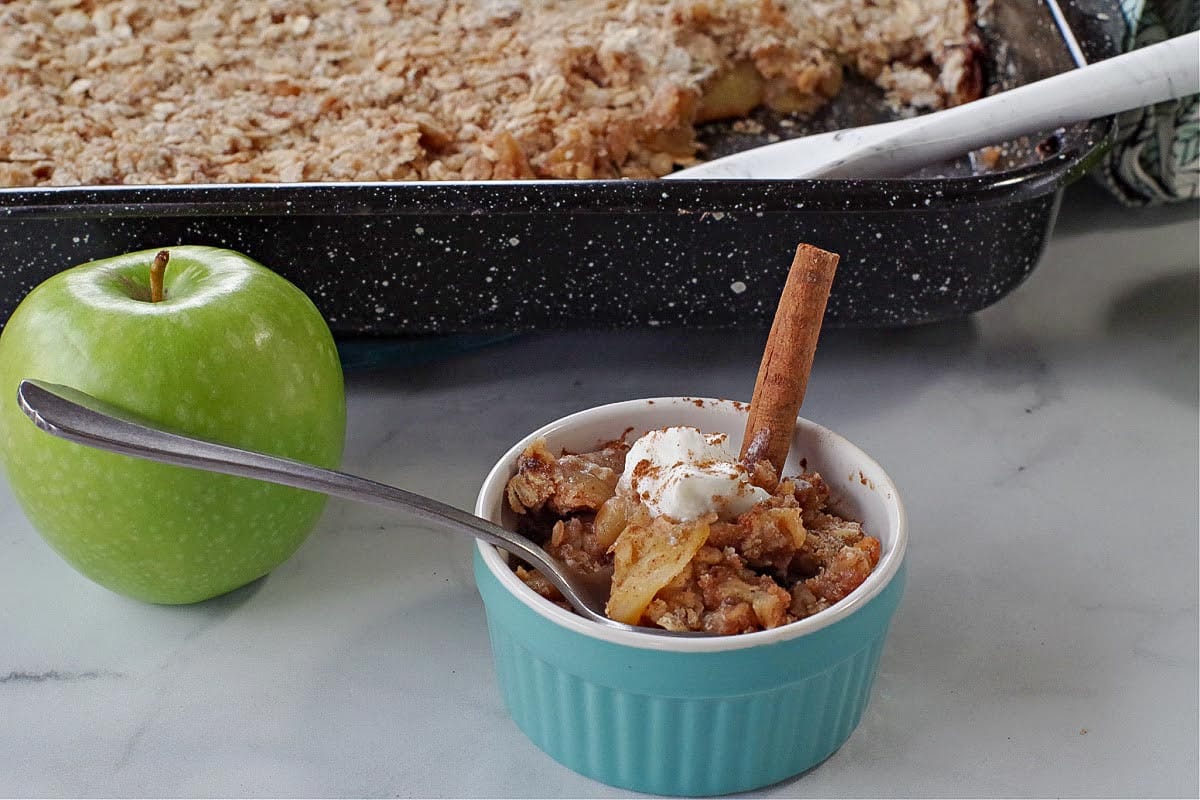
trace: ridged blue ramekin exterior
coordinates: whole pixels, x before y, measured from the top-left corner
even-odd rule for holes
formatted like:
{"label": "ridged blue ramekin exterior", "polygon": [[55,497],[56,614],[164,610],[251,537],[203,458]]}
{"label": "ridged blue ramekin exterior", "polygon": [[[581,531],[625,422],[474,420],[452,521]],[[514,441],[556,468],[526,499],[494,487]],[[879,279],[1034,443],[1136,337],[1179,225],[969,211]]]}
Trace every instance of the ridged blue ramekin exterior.
{"label": "ridged blue ramekin exterior", "polygon": [[475,551],[475,576],[486,610],[498,683],[514,721],[540,749],[571,769],[604,783],[645,792],[675,795],[710,795],[752,790],[797,775],[826,759],[845,742],[862,718],[889,626],[902,594],[906,571],[903,564],[878,594],[848,616],[825,627],[779,643],[704,653],[644,649],[613,643],[562,627],[535,611],[502,586]]}

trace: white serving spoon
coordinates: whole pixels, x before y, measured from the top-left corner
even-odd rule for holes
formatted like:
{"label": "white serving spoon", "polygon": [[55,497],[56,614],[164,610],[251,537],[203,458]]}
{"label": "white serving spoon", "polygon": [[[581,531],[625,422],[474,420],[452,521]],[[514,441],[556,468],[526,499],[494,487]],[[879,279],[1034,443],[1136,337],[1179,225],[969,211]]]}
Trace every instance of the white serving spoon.
{"label": "white serving spoon", "polygon": [[972,150],[1026,135],[1194,94],[1200,92],[1200,31],[1192,33],[946,110],[902,120],[781,141],[710,161],[666,176],[671,179],[887,178],[905,174],[925,165],[958,157]]}

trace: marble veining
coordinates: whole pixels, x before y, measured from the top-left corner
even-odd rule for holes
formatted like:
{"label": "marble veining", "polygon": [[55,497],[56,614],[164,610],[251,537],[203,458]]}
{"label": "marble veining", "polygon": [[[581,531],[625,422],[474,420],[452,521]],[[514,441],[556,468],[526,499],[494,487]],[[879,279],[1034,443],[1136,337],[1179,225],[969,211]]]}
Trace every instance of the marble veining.
{"label": "marble veining", "polygon": [[0,684],[17,683],[67,682],[86,681],[112,677],[118,678],[125,677],[121,674],[104,670],[90,670],[79,672],[67,672],[55,670],[50,670],[35,672],[14,670],[5,675],[0,675]]}

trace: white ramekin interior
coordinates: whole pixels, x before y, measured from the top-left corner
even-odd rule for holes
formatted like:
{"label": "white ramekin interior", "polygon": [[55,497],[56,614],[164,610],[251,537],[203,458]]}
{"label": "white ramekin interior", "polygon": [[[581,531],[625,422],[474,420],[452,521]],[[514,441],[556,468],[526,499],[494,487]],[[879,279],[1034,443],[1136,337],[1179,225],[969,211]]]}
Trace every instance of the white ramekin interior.
{"label": "white ramekin interior", "polygon": [[[519,579],[508,565],[506,554],[481,541],[477,545],[484,562],[496,579],[514,596],[549,621],[583,635],[630,647],[680,652],[718,652],[775,643],[806,635],[847,617],[878,594],[894,577],[903,559],[907,543],[907,523],[901,500],[892,480],[876,462],[848,440],[802,417],[797,424],[784,475],[798,474],[803,467],[820,472],[831,489],[831,504],[842,514],[863,522],[868,532],[882,540],[882,560],[861,587],[836,605],[804,620],[770,630],[732,636],[680,638],[628,631],[589,621],[541,598]],[[475,513],[496,523],[511,525],[511,513],[505,510],[504,491],[520,453],[537,438],[545,438],[552,453],[564,449],[579,452],[594,449],[597,444],[621,437],[629,428],[628,442],[648,430],[675,425],[696,426],[706,433],[725,432],[735,453],[741,446],[747,411],[746,403],[702,398],[669,397],[626,401],[587,409],[550,423],[520,439],[491,469],[478,494]]]}

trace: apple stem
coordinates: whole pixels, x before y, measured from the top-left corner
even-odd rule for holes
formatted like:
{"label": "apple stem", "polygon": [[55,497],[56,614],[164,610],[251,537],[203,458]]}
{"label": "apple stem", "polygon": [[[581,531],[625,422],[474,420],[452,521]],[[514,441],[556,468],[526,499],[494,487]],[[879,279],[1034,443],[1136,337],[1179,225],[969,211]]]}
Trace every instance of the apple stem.
{"label": "apple stem", "polygon": [[157,303],[162,301],[164,297],[163,288],[163,281],[165,270],[169,260],[169,255],[168,251],[164,250],[157,253],[150,268],[150,284],[151,302]]}

